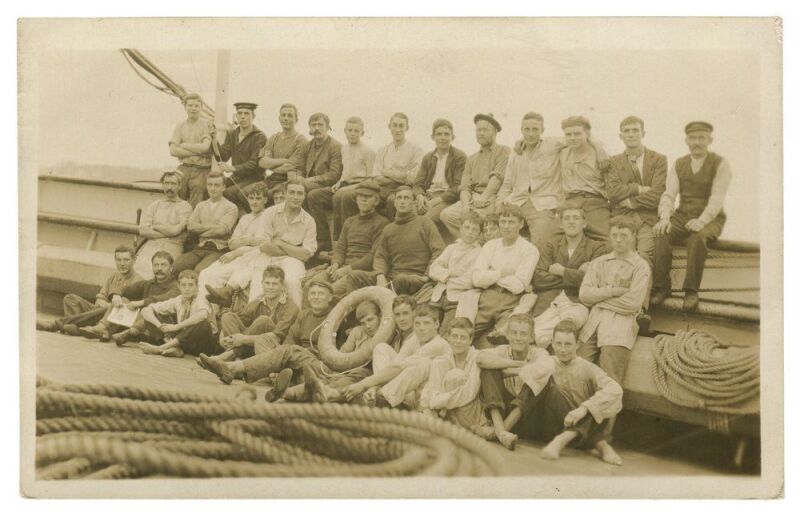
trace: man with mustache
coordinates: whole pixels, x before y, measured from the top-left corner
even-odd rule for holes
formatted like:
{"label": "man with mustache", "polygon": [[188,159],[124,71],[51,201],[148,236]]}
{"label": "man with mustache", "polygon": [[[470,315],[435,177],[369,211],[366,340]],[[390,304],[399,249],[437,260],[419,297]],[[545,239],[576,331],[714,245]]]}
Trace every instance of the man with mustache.
{"label": "man with mustache", "polygon": [[306,201],[304,205],[316,223],[316,236],[318,244],[318,251],[330,253],[332,246],[331,237],[327,217],[330,211],[332,192],[330,188],[342,177],[342,147],[340,143],[329,135],[330,127],[330,119],[325,113],[313,113],[309,119],[309,129],[312,139],[306,146],[305,165],[297,180],[304,186],[306,195]]}
{"label": "man with mustache", "polygon": [[[186,236],[186,227],[192,212],[192,206],[186,201],[179,198],[180,180],[179,174],[175,171],[168,171],[163,173],[160,181],[165,194],[164,198],[154,202],[144,210],[139,226],[139,235],[147,239],[143,245],[138,250],[133,268],[136,273],[144,279],[149,280],[153,278],[152,259],[156,252],[164,251],[170,254],[173,258],[181,256]],[[205,192],[205,174],[204,176],[203,192]]]}
{"label": "man with mustache", "polygon": [[180,294],[177,282],[173,274],[174,257],[167,252],[160,249],[151,258],[152,279],[138,281],[123,289],[121,295],[113,298],[101,321],[97,325],[79,328],[80,335],[90,339],[99,339],[105,342],[113,338],[117,345],[121,346],[128,341],[136,338],[144,330],[144,321],[140,314],[131,327],[127,329],[107,320],[113,308],[123,306],[132,311],[172,298]]}
{"label": "man with mustache", "polygon": [[510,154],[510,148],[496,143],[497,134],[502,130],[501,125],[491,113],[486,114],[480,113],[474,116],[476,132],[476,140],[481,147],[479,151],[471,155],[467,159],[461,179],[459,190],[460,201],[449,206],[440,213],[440,220],[454,238],[458,238],[462,219],[472,209],[483,217],[495,211],[497,194],[503,182]]}
{"label": "man with mustache", "polygon": [[[687,256],[686,273],[683,284],[684,295],[683,309],[686,313],[697,310],[699,302],[698,290],[701,283],[709,242],[717,239],[722,232],[726,220],[723,205],[732,177],[730,165],[723,157],[707,150],[712,141],[713,126],[708,122],[694,121],[685,126],[686,143],[691,153],[676,160],[668,172],[665,191],[660,200],[658,211],[660,219],[653,229],[656,236],[652,304],[661,304],[670,295],[671,287],[672,245],[685,241]],[[675,210],[675,198],[680,193],[680,203]]]}

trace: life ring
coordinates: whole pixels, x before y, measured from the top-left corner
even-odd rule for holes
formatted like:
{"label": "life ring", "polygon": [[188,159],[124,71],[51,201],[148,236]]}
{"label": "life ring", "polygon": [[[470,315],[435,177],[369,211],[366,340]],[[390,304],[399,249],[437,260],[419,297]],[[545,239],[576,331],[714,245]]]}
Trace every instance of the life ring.
{"label": "life ring", "polygon": [[[359,289],[350,293],[333,308],[322,325],[317,345],[322,362],[334,371],[344,371],[361,366],[371,361],[373,350],[376,344],[390,341],[393,335],[395,327],[392,309],[392,303],[396,295],[393,291],[383,287],[372,286]],[[374,301],[380,309],[381,315],[381,321],[378,329],[373,337],[355,351],[347,353],[340,352],[336,346],[336,332],[345,317],[360,303],[366,300]]]}

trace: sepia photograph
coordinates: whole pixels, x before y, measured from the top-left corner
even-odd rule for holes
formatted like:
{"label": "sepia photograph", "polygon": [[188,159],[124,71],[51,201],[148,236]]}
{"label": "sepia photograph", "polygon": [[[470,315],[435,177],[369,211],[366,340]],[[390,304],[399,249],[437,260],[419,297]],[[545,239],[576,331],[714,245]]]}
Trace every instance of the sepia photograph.
{"label": "sepia photograph", "polygon": [[39,498],[197,497],[618,498],[780,498],[784,479],[783,382],[782,24],[779,18],[476,18],[22,19],[18,21],[20,282],[21,474],[23,495]]}

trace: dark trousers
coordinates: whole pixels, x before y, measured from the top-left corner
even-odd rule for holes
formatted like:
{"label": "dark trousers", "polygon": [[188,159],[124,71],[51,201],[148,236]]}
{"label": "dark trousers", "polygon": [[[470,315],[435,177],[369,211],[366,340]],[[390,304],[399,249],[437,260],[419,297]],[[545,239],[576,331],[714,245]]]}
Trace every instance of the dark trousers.
{"label": "dark trousers", "polygon": [[670,291],[672,287],[670,273],[672,266],[672,246],[685,241],[687,253],[687,264],[683,287],[684,291],[697,291],[701,284],[708,248],[708,242],[718,239],[723,229],[726,218],[725,214],[720,214],[710,223],[698,232],[691,232],[684,227],[688,221],[694,217],[682,212],[675,212],[671,218],[671,229],[666,236],[657,237],[655,241],[655,258],[653,280],[653,289]]}
{"label": "dark trousers", "polygon": [[[201,353],[209,355],[214,355],[222,352],[212,331],[210,323],[206,320],[199,323],[183,329],[173,335],[165,335],[160,329],[149,322],[145,322],[145,326],[143,334],[143,340],[156,344],[162,344],[168,338],[175,337],[184,353],[197,356]],[[156,317],[163,323],[175,323],[174,317],[164,317],[156,314]]]}
{"label": "dark trousers", "polygon": [[482,369],[480,373],[481,379],[481,397],[485,411],[488,413],[493,409],[499,409],[503,417],[507,416],[511,409],[521,405],[521,399],[512,395],[512,393],[505,387],[503,371],[500,369]]}
{"label": "dark trousers", "polygon": [[524,386],[519,396],[519,400],[522,416],[511,431],[525,439],[549,442],[558,435],[566,431],[573,431],[577,433],[579,438],[571,442],[570,446],[591,448],[599,441],[608,440],[609,420],[604,420],[599,425],[589,413],[572,427],[565,427],[564,420],[567,414],[577,407],[565,396],[551,378],[545,388],[535,396],[528,386]]}
{"label": "dark trousers", "polygon": [[516,295],[505,289],[495,284],[484,290],[479,299],[478,308],[474,323],[474,332],[473,343],[476,348],[487,348],[492,345],[482,337],[493,328],[505,312],[514,309],[518,303],[522,295]]}
{"label": "dark trousers", "polygon": [[332,247],[331,233],[328,221],[328,215],[333,211],[333,193],[330,187],[322,187],[310,191],[307,196],[306,201],[306,205],[310,214],[314,219],[316,224],[318,251],[331,251]]}
{"label": "dark trousers", "polygon": [[95,325],[101,321],[106,312],[107,308],[103,307],[97,307],[91,302],[75,294],[67,294],[63,300],[64,317],[56,319],[56,324],[62,332],[65,324],[73,324],[80,327]]}
{"label": "dark trousers", "polygon": [[212,264],[228,250],[216,250],[201,248],[197,248],[184,254],[177,258],[174,264],[174,271],[176,276],[182,271],[188,269],[193,269],[198,273]]}
{"label": "dark trousers", "polygon": [[295,345],[281,345],[276,348],[255,355],[243,361],[246,382],[250,384],[266,377],[272,373],[276,373],[286,368],[290,368],[296,372],[307,365],[314,369],[317,374],[319,374],[320,362],[314,355],[305,348]]}

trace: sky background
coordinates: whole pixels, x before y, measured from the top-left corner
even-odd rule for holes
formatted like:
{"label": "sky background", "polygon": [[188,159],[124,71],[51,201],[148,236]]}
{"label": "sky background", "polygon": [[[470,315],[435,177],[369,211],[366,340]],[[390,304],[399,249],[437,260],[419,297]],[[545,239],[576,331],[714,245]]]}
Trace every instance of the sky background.
{"label": "sky background", "polygon": [[[715,141],[711,149],[730,160],[734,177],[725,205],[729,216],[723,238],[759,241],[758,210],[750,210],[758,193],[760,100],[759,55],[746,50],[642,49],[635,49],[470,48],[404,49],[305,49],[235,50],[231,52],[229,101],[245,100],[259,103],[255,124],[268,134],[278,131],[277,112],[281,103],[292,102],[300,108],[299,130],[307,132],[307,115],[323,110],[331,117],[334,138],[344,142],[343,127],[346,118],[355,114],[365,119],[365,141],[375,148],[389,142],[388,119],[392,112],[403,111],[411,118],[408,139],[430,150],[430,125],[435,118],[446,117],[455,123],[455,145],[469,154],[477,150],[472,119],[476,112],[493,112],[504,127],[497,141],[510,146],[519,136],[519,123],[524,112],[537,111],[545,117],[545,136],[561,136],[560,121],[569,115],[583,114],[593,123],[593,134],[613,155],[624,149],[618,137],[618,122],[631,113],[645,119],[645,145],[668,156],[669,162],[686,153],[683,128],[688,120],[705,119],[715,125]],[[185,116],[179,101],[150,87],[134,73],[118,50],[66,50],[41,53],[39,64],[38,112],[47,118],[38,124],[37,162],[42,172],[67,162],[153,169],[175,166],[166,146],[174,126]],[[213,107],[217,56],[213,50],[181,51],[140,49],[145,56],[186,89],[199,92]]]}

